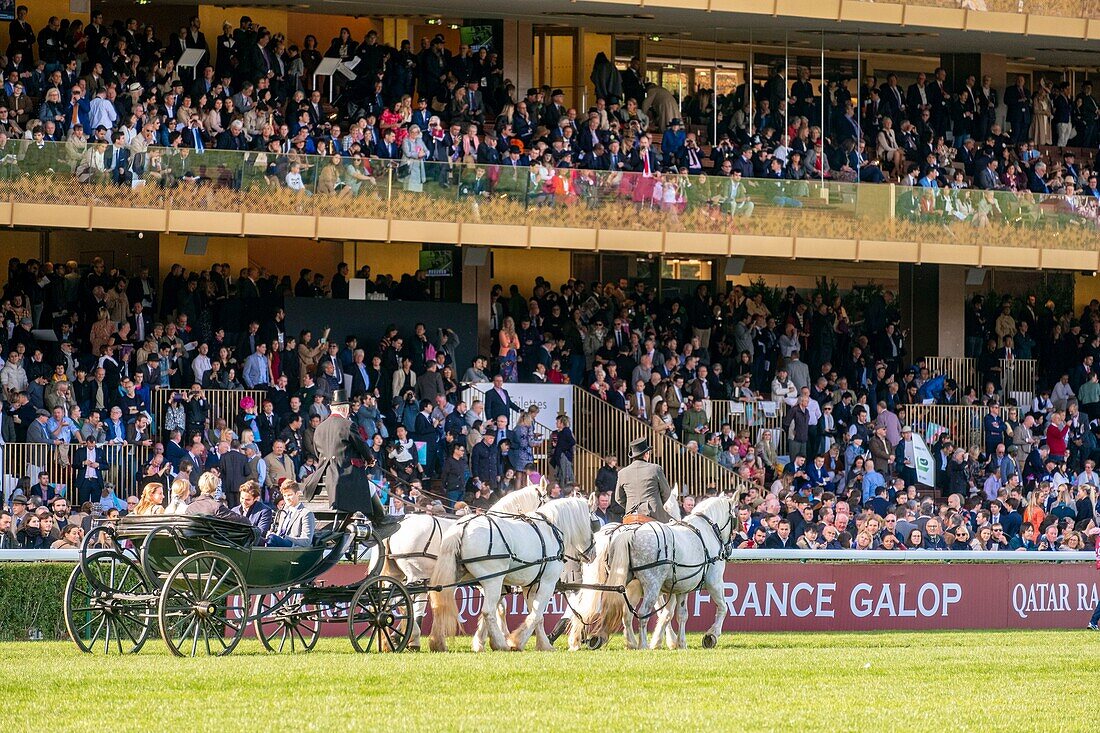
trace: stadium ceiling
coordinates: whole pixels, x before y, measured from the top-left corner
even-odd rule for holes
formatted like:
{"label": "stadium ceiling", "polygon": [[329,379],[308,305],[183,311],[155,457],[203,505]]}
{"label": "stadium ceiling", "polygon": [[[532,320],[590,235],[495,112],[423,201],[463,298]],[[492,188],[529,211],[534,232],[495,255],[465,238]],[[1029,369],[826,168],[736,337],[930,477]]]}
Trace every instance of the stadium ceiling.
{"label": "stadium ceiling", "polygon": [[731,13],[708,13],[696,10],[561,0],[517,3],[513,0],[434,0],[431,13],[411,13],[407,0],[311,0],[307,2],[283,2],[268,0],[262,3],[233,3],[239,7],[269,7],[284,6],[298,10],[340,15],[393,16],[411,18],[442,18],[444,22],[457,22],[464,18],[503,18],[526,21],[542,26],[584,27],[588,31],[632,35],[737,43],[753,42],[773,46],[789,45],[809,50],[820,48],[823,30],[826,49],[832,51],[854,51],[860,46],[865,52],[937,55],[941,53],[976,52],[1003,55],[1013,60],[1086,69],[1100,69],[1100,43],[1079,39],[926,28],[907,26],[825,21],[812,19]]}

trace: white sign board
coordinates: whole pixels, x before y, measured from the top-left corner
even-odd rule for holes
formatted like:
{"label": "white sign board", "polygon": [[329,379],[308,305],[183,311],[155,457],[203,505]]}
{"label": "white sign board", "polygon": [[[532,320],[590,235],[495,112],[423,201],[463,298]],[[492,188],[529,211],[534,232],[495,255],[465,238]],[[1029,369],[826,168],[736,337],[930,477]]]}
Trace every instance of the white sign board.
{"label": "white sign board", "polygon": [[927,487],[935,487],[935,480],[936,470],[935,461],[924,440],[919,434],[913,433],[913,450],[918,483]]}
{"label": "white sign board", "polygon": [[[540,411],[536,422],[552,430],[555,429],[555,420],[558,414],[566,414],[574,423],[573,402],[573,389],[572,385],[509,383],[504,386],[512,401],[523,411],[532,405],[537,405]],[[475,398],[481,399],[473,390],[466,390],[464,397],[468,407]],[[474,387],[484,393],[490,391],[494,386],[490,383],[475,383]]]}
{"label": "white sign board", "polygon": [[206,52],[201,49],[186,49],[182,55],[176,65],[178,69],[183,67],[195,68],[202,60]]}

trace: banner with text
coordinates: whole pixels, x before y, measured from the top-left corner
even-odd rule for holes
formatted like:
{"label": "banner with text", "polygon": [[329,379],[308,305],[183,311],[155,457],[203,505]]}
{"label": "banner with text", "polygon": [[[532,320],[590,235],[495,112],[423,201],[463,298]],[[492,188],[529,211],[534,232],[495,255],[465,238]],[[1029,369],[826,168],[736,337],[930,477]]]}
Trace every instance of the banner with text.
{"label": "banner with text", "polygon": [[[573,389],[572,385],[509,383],[504,386],[512,402],[522,410],[526,410],[531,405],[537,405],[540,411],[536,422],[552,430],[556,428],[555,421],[557,415],[566,414],[573,423]],[[474,386],[483,393],[493,389],[492,383],[475,383]],[[463,396],[469,406],[476,395],[470,389]]]}
{"label": "banner with text", "polygon": [[[728,611],[724,631],[829,631],[1043,628],[1083,628],[1100,598],[1100,576],[1093,562],[1016,564],[1012,563],[822,563],[758,562],[727,565],[724,600]],[[691,594],[688,601],[688,631],[704,631],[714,619],[714,608],[705,592]],[[475,589],[457,588],[460,617],[467,631],[472,631],[481,608],[481,596]],[[527,611],[521,595],[506,596],[509,627],[515,628]],[[552,600],[547,615],[548,628],[568,609],[559,594]],[[339,566],[333,573],[354,571],[355,567]]]}

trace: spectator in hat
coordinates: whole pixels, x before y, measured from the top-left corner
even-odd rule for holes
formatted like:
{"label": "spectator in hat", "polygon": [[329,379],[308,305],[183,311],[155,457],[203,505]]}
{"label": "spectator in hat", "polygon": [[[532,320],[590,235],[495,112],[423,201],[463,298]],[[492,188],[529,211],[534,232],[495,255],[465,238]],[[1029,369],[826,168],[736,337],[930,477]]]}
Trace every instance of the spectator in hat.
{"label": "spectator in hat", "polygon": [[682,120],[678,117],[674,117],[669,122],[668,128],[664,133],[662,137],[661,147],[663,159],[663,165],[668,166],[674,165],[681,156],[686,140],[686,132],[683,127]]}
{"label": "spectator in hat", "polygon": [[35,420],[27,427],[27,433],[26,442],[31,443],[53,444],[53,439],[46,426],[51,414],[44,409],[39,409],[35,411]]}

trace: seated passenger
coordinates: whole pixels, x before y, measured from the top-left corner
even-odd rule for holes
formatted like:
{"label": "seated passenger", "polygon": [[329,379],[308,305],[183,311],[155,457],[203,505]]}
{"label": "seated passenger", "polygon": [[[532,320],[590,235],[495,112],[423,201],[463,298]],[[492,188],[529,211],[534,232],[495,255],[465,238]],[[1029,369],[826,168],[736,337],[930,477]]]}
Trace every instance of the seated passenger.
{"label": "seated passenger", "polygon": [[250,524],[247,519],[229,510],[216,496],[220,488],[220,480],[216,474],[208,472],[201,476],[198,483],[199,495],[188,505],[182,514],[189,515],[207,515],[244,524]]}
{"label": "seated passenger", "polygon": [[258,481],[250,480],[242,484],[240,488],[240,504],[232,509],[234,513],[245,518],[258,530],[261,537],[266,536],[272,528],[272,509],[260,501],[261,490]]}
{"label": "seated passenger", "polygon": [[312,543],[315,531],[315,515],[301,503],[302,492],[298,482],[287,479],[279,488],[284,501],[283,507],[277,515],[274,529],[267,537],[267,547],[309,547]]}
{"label": "seated passenger", "polygon": [[191,498],[191,483],[186,479],[177,478],[172,482],[171,487],[172,498],[167,508],[164,513],[169,515],[186,513],[186,510]]}

